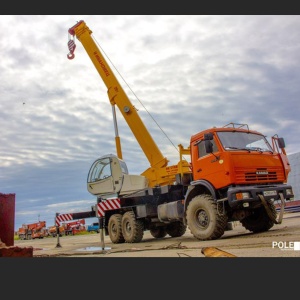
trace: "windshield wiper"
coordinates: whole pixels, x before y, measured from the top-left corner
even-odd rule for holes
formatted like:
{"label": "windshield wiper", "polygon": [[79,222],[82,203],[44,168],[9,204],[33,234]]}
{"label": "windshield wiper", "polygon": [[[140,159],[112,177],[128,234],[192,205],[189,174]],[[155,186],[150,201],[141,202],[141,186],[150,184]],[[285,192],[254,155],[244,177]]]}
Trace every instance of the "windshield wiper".
{"label": "windshield wiper", "polygon": [[241,150],[245,150],[249,152],[251,152],[249,148],[241,148],[229,146],[224,148],[226,149]]}
{"label": "windshield wiper", "polygon": [[250,153],[252,151],[257,151],[261,153],[265,152],[269,152],[273,154],[273,151],[272,151],[268,149],[264,149],[257,147],[245,148],[241,148],[229,146],[224,148],[227,149],[240,150],[244,150],[249,152]]}

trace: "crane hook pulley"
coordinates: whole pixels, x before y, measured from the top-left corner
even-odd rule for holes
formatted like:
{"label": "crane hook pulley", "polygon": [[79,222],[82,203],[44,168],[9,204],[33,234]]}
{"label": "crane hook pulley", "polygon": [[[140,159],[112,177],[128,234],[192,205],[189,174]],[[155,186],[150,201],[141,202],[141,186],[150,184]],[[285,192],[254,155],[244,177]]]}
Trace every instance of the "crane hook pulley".
{"label": "crane hook pulley", "polygon": [[72,39],[71,38],[68,42],[68,47],[70,52],[67,54],[67,58],[69,59],[73,59],[75,56],[74,52],[76,47],[75,41]]}

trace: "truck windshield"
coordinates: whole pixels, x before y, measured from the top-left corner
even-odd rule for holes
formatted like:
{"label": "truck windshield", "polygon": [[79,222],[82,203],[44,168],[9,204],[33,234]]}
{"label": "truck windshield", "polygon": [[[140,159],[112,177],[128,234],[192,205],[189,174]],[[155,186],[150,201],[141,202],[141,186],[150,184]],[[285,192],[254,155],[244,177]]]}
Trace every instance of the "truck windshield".
{"label": "truck windshield", "polygon": [[233,131],[227,131],[225,132],[217,132],[217,134],[225,150],[233,150],[264,151],[268,151],[273,152],[272,148],[264,136],[262,135],[252,133]]}

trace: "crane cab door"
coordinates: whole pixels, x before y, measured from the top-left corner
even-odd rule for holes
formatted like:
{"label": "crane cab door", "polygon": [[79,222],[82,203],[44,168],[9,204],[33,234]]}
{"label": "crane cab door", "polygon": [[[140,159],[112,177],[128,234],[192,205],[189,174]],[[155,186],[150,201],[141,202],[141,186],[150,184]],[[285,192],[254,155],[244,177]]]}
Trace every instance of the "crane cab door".
{"label": "crane cab door", "polygon": [[117,193],[121,190],[123,178],[123,173],[127,174],[128,172],[125,162],[119,160],[116,156],[112,155],[107,155],[109,156],[104,156],[95,161],[91,167],[88,176],[87,184],[87,188],[90,193],[94,195],[107,194],[112,194]]}

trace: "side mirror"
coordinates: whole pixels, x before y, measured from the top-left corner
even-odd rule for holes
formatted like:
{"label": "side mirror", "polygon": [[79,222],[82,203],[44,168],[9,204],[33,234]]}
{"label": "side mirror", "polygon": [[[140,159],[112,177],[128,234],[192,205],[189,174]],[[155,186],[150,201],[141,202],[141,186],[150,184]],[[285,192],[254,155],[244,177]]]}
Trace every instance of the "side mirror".
{"label": "side mirror", "polygon": [[205,140],[205,147],[206,153],[212,153],[213,151],[213,145],[210,140]]}
{"label": "side mirror", "polygon": [[206,153],[212,153],[213,151],[213,145],[211,141],[212,139],[213,141],[213,134],[211,133],[206,133],[208,134],[204,134],[204,138],[205,144]]}
{"label": "side mirror", "polygon": [[213,140],[213,134],[211,133],[206,133],[208,134],[204,134],[204,138],[205,142],[207,140]]}
{"label": "side mirror", "polygon": [[285,143],[284,138],[278,138],[278,145],[280,149],[281,147],[281,149],[285,148]]}

